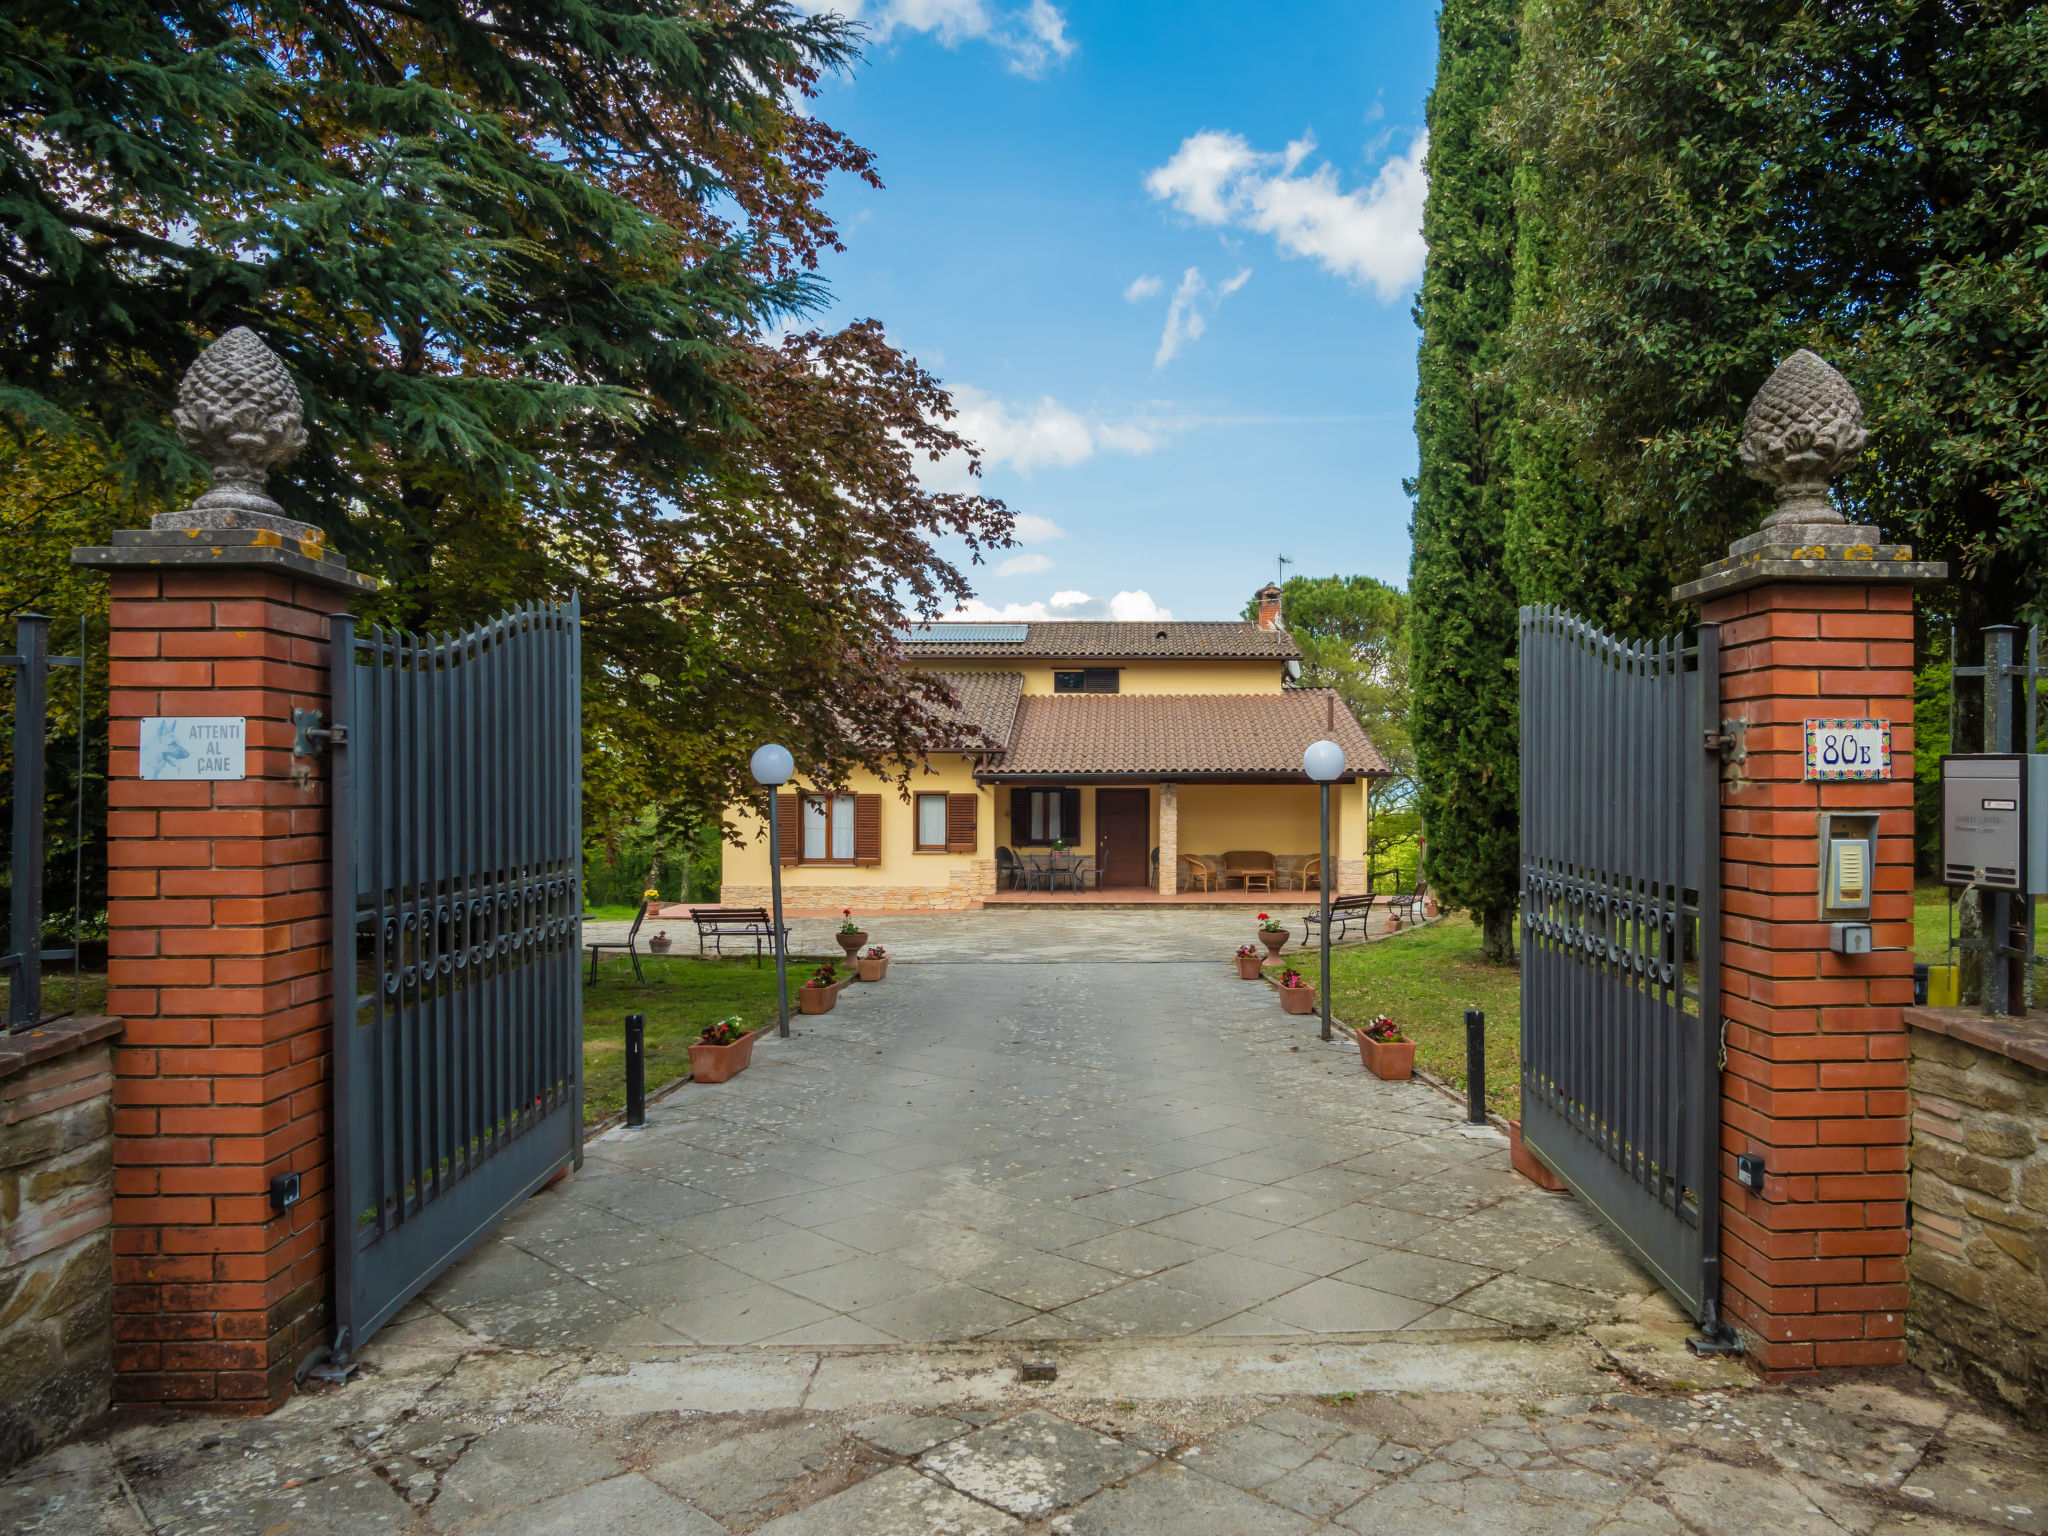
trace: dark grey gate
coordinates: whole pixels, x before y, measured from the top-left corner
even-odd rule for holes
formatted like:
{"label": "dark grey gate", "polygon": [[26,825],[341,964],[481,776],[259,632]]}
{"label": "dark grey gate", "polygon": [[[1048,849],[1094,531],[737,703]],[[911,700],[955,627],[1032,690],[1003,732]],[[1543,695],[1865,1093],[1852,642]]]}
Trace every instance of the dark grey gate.
{"label": "dark grey gate", "polygon": [[1718,1341],[1719,1249],[1719,627],[1642,642],[1621,641],[1555,608],[1525,607],[1520,622],[1522,876],[1522,1111],[1524,1139],[1612,1228]]}
{"label": "dark grey gate", "polygon": [[580,632],[575,600],[562,607],[520,608],[451,639],[355,629],[346,615],[333,620],[335,997],[354,1001],[337,1009],[335,1045],[337,1360],[352,1354],[403,1304],[522,1200],[582,1155],[580,947]]}

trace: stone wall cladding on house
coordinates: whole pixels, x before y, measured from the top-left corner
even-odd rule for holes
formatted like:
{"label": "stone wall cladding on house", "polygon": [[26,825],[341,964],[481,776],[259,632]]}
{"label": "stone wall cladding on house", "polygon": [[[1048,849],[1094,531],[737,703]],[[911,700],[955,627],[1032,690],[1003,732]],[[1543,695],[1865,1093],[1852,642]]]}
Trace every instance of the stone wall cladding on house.
{"label": "stone wall cladding on house", "polygon": [[103,1415],[111,1405],[113,1369],[111,1230],[113,1190],[112,1035],[120,1026],[110,1019],[84,1017],[48,1031],[54,1052],[32,1061],[0,1052],[0,1473]]}
{"label": "stone wall cladding on house", "polygon": [[2048,1072],[1975,1044],[1916,1027],[1910,1031],[1913,1097],[1911,1303],[1908,1315],[1908,1350],[1913,1363],[2002,1402],[2033,1428],[2048,1428],[2048,1151]]}
{"label": "stone wall cladding on house", "polygon": [[[822,911],[852,908],[856,915],[876,911],[963,911],[979,907],[984,896],[995,893],[994,860],[975,859],[969,866],[954,870],[946,884],[894,885],[802,885],[786,882],[783,894],[786,911]],[[771,886],[730,884],[721,887],[720,905],[769,907],[773,898]]]}

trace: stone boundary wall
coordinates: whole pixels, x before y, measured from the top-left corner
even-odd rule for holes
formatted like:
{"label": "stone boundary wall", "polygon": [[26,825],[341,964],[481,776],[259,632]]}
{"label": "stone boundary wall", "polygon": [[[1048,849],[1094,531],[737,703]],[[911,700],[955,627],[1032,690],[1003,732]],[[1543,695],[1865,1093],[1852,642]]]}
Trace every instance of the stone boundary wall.
{"label": "stone boundary wall", "polygon": [[82,1016],[0,1039],[0,1474],[103,1415],[111,1406],[113,1375],[111,1227],[113,1195],[112,1042],[121,1022],[102,1016]]}
{"label": "stone boundary wall", "polygon": [[1917,1008],[1909,1012],[1914,1120],[1908,1352],[1914,1363],[2004,1404],[2032,1428],[2048,1428],[2048,1150],[2048,1014],[2027,1021],[1989,1019],[1973,1010]]}

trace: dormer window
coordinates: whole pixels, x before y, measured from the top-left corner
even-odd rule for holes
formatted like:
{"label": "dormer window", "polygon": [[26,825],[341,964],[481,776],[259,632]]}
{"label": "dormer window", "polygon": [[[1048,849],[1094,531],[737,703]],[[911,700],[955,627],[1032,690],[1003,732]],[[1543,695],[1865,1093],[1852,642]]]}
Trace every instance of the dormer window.
{"label": "dormer window", "polygon": [[1120,668],[1088,668],[1074,671],[1055,671],[1053,675],[1054,692],[1059,694],[1078,693],[1115,694],[1120,692]]}

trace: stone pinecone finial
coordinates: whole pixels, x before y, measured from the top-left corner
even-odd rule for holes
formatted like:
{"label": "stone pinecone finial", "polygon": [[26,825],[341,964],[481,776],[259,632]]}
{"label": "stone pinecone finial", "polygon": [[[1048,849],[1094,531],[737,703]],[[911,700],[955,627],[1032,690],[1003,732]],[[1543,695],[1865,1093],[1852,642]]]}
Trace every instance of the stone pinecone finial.
{"label": "stone pinecone finial", "polygon": [[1794,524],[1843,524],[1846,520],[1831,500],[1827,483],[1856,457],[1868,440],[1860,398],[1842,374],[1809,349],[1799,349],[1778,366],[1749,405],[1739,452],[1747,474],[1776,488],[1777,510],[1763,522],[1765,528]]}
{"label": "stone pinecone finial", "polygon": [[301,396],[278,358],[252,330],[237,326],[206,348],[181,380],[173,418],[182,442],[211,461],[214,487],[192,505],[193,514],[253,514],[267,518],[282,517],[282,508],[264,492],[269,469],[290,460],[306,443]]}

